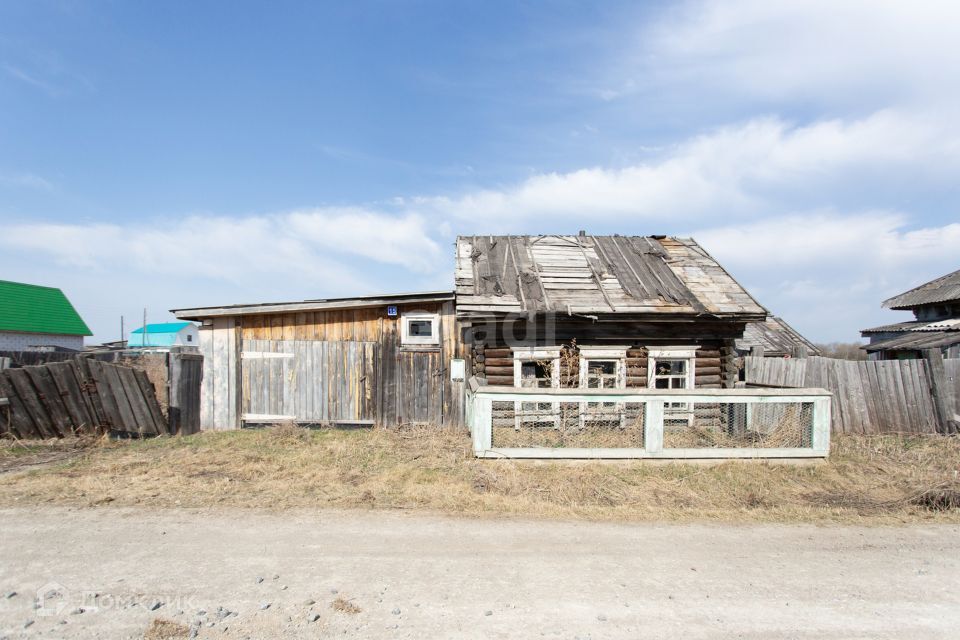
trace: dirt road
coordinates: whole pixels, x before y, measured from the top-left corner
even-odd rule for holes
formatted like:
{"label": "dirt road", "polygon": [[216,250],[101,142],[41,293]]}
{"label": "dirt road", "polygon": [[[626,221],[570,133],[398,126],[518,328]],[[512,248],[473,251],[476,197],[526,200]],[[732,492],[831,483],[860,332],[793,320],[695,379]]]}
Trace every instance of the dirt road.
{"label": "dirt road", "polygon": [[[287,512],[25,508],[0,510],[0,637],[139,638],[156,617],[180,622],[202,638],[348,637],[353,638],[955,638],[960,626],[960,527],[859,528],[845,527],[614,524],[457,519],[384,512]],[[358,613],[338,611],[330,606],[339,596],[360,609]],[[37,590],[51,595],[36,603]]]}

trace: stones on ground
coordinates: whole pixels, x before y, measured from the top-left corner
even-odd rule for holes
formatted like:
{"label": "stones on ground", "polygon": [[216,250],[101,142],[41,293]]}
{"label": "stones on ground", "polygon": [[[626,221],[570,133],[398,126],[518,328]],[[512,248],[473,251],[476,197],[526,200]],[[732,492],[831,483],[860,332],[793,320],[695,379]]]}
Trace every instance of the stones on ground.
{"label": "stones on ground", "polygon": [[148,610],[152,611],[156,611],[158,609],[164,604],[160,601],[154,600],[156,601],[149,602],[147,606]]}
{"label": "stones on ground", "polygon": [[264,602],[260,604],[260,610],[266,610],[270,608],[272,603],[268,602]]}
{"label": "stones on ground", "polygon": [[605,615],[601,614],[597,616],[597,620],[601,622],[603,622],[607,621],[607,617]]}
{"label": "stones on ground", "polygon": [[311,598],[307,598],[309,599],[304,600],[303,605],[308,607],[311,606],[315,604],[315,600]]}
{"label": "stones on ground", "polygon": [[28,620],[24,623],[23,627],[24,629],[28,628],[34,624],[34,620]]}
{"label": "stones on ground", "polygon": [[392,609],[392,614],[395,615],[400,615],[401,613],[401,611],[399,607]]}
{"label": "stones on ground", "polygon": [[18,593],[15,591],[9,591],[4,594],[4,598],[9,599],[15,597]]}
{"label": "stones on ground", "polygon": [[312,623],[317,621],[321,618],[319,613],[314,613],[308,616],[308,621]]}
{"label": "stones on ground", "polygon": [[273,580],[278,580],[280,576],[278,575],[280,574],[274,574],[273,576]]}
{"label": "stones on ground", "polygon": [[288,586],[286,585],[282,585],[280,588],[280,590],[287,590],[288,588]]}
{"label": "stones on ground", "polygon": [[84,609],[80,607],[76,608],[71,611],[71,615],[78,615],[84,613]]}
{"label": "stones on ground", "polygon": [[261,576],[257,576],[259,577],[256,577],[255,582],[258,584],[262,583],[264,580],[265,579]]}
{"label": "stones on ground", "polygon": [[331,590],[330,588],[330,593],[334,595],[338,594],[338,590],[334,588],[332,588]]}
{"label": "stones on ground", "polygon": [[221,621],[229,616],[235,613],[221,606],[219,606],[216,613],[216,617]]}
{"label": "stones on ground", "polygon": [[484,616],[491,616],[493,615],[493,611],[491,610],[487,610],[484,612]]}

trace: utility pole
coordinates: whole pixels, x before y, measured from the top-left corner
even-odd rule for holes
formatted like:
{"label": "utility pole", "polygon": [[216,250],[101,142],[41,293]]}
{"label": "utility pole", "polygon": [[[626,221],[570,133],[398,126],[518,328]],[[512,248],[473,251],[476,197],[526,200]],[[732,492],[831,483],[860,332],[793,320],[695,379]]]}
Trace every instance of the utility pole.
{"label": "utility pole", "polygon": [[121,332],[120,339],[121,345],[125,340],[125,334],[124,317],[122,314],[120,320],[120,324]]}
{"label": "utility pole", "polygon": [[143,313],[143,339],[142,346],[145,347],[148,345],[147,340],[148,333],[147,324],[147,308],[144,308]]}

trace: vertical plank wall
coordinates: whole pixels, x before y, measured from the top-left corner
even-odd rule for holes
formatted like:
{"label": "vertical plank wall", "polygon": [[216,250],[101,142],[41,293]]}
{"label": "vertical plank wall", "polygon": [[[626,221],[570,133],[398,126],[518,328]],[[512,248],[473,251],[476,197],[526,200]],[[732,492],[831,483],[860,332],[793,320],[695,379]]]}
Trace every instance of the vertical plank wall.
{"label": "vertical plank wall", "polygon": [[[833,431],[837,433],[938,433],[939,419],[932,395],[926,361],[920,360],[854,361],[817,357],[789,359],[753,357],[745,357],[746,383],[788,387],[818,387],[828,389],[834,394]],[[947,359],[943,362],[948,376],[960,393],[960,360]]]}
{"label": "vertical plank wall", "polygon": [[[449,359],[460,356],[461,348],[452,300],[440,303],[422,303],[400,306],[398,317],[387,317],[385,307],[253,315],[214,319],[212,325],[201,328],[200,348],[205,357],[201,412],[203,429],[239,428],[244,409],[252,400],[243,397],[243,377],[247,384],[263,390],[265,382],[252,376],[267,376],[275,386],[295,375],[298,384],[276,388],[271,394],[306,394],[303,398],[279,401],[278,407],[299,407],[297,419],[307,421],[323,414],[330,418],[356,413],[352,407],[360,407],[365,419],[367,414],[351,395],[359,390],[374,404],[373,418],[378,424],[389,425],[410,421],[408,394],[425,391],[409,384],[401,389],[401,366],[404,361],[417,360],[418,365],[429,369],[429,376],[437,386],[430,396],[432,400],[424,422],[448,425],[463,425],[464,383],[450,381]],[[315,405],[321,393],[306,390],[312,382],[326,389],[329,381],[340,376],[349,379],[354,368],[350,365],[338,366],[339,360],[318,360],[314,351],[304,346],[300,358],[305,366],[291,369],[280,360],[261,363],[246,371],[240,352],[268,340],[272,349],[287,349],[280,342],[342,344],[374,343],[375,352],[365,351],[363,357],[375,359],[366,375],[376,378],[367,385],[346,384],[336,392],[322,392],[323,397],[347,407],[340,413],[318,413]],[[437,347],[404,348],[400,343],[399,315],[409,312],[439,313],[441,325],[441,344]]]}

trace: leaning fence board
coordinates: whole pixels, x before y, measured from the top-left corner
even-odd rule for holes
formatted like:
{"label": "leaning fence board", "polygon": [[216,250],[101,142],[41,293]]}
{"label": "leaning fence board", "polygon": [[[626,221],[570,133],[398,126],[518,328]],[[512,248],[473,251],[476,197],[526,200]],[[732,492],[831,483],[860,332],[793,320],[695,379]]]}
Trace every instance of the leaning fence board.
{"label": "leaning fence board", "polygon": [[154,432],[162,435],[168,433],[167,424],[156,397],[156,393],[147,375],[143,370],[137,369],[131,369],[141,393],[138,397],[138,402],[142,405],[143,411],[149,418]]}
{"label": "leaning fence board", "polygon": [[43,366],[28,366],[23,369],[27,374],[37,391],[37,397],[45,406],[52,420],[52,424],[60,436],[74,435],[73,426],[67,410],[54,381],[47,368]]}
{"label": "leaning fence board", "polygon": [[60,363],[52,363],[46,366],[58,389],[63,402],[72,423],[75,432],[84,431],[92,431],[94,420],[90,415],[87,404],[83,400],[83,396],[77,377],[76,365],[70,361]]}
{"label": "leaning fence board", "polygon": [[0,373],[0,396],[6,397],[9,403],[5,410],[7,415],[3,423],[3,430],[10,428],[15,436],[22,439],[31,438],[42,438],[43,435],[36,425],[7,376]]}
{"label": "leaning fence board", "polygon": [[22,369],[8,369],[6,373],[25,409],[43,438],[54,438],[58,436],[56,429],[48,412],[40,400],[26,372]]}

